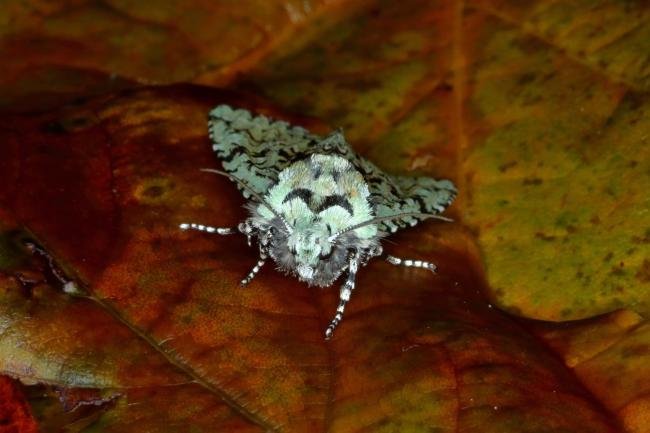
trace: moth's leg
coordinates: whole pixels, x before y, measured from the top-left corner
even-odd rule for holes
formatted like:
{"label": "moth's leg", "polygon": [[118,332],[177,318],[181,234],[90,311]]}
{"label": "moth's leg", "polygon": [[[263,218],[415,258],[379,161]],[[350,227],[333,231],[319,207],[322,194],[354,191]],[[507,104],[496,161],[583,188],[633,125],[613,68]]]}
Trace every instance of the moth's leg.
{"label": "moth's leg", "polygon": [[209,233],[215,233],[221,235],[228,235],[237,233],[237,229],[235,228],[219,227],[215,227],[201,224],[191,223],[181,223],[178,227],[182,230],[194,230],[201,231]]}
{"label": "moth's leg", "polygon": [[383,248],[378,244],[374,244],[365,250],[361,256],[361,262],[360,260],[361,265],[365,266],[371,258],[379,256],[383,254]]}
{"label": "moth's leg", "polygon": [[250,219],[246,219],[246,220],[238,225],[238,230],[247,237],[247,242],[249,246],[252,246],[252,237],[256,232],[256,230],[252,223]]}
{"label": "moth's leg", "polygon": [[387,262],[397,266],[412,267],[423,268],[428,269],[435,273],[436,269],[437,269],[436,265],[430,262],[420,260],[404,259],[396,257],[391,255],[387,255],[386,260]]}
{"label": "moth's leg", "polygon": [[355,253],[350,260],[348,268],[348,276],[346,281],[340,290],[340,298],[336,313],[333,319],[330,323],[325,332],[325,338],[329,340],[332,336],[335,329],[342,319],[346,304],[347,304],[355,287],[355,280],[359,262],[357,255]]}
{"label": "moth's leg", "polygon": [[253,268],[244,279],[241,280],[241,286],[245,286],[248,285],[257,274],[265,263],[267,256],[265,253],[261,253],[260,258],[256,264]]}
{"label": "moth's leg", "polygon": [[260,253],[260,257],[257,263],[245,278],[241,282],[241,286],[246,286],[254,278],[265,263],[268,257],[268,247],[271,237],[271,231],[266,231],[260,237],[259,241]]}

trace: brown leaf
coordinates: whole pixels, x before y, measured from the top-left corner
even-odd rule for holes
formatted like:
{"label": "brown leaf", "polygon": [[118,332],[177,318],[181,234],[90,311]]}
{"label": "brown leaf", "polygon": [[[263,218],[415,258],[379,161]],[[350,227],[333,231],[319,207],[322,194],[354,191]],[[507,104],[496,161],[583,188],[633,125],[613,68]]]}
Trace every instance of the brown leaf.
{"label": "brown leaf", "polygon": [[627,431],[635,433],[646,432],[650,423],[650,364],[648,360],[650,353],[650,324],[640,316],[628,310],[621,310],[611,314],[586,320],[559,324],[535,323],[532,328],[554,348],[564,359],[567,365],[571,367],[578,377],[609,410],[617,414],[622,421]]}
{"label": "brown leaf", "polygon": [[10,378],[5,376],[0,376],[0,430],[4,433],[35,433],[39,431],[36,423],[32,416],[29,406],[18,384]]}
{"label": "brown leaf", "polygon": [[321,33],[282,47],[240,80],[245,88],[253,88],[289,110],[318,117],[341,128],[371,160],[393,172],[415,171],[454,179],[459,187],[458,214],[475,235],[494,303],[519,316],[553,321],[579,319],[627,307],[645,315],[649,308],[648,274],[650,232],[648,226],[650,170],[649,29],[650,10],[645,2],[579,1],[567,5],[553,1],[509,2],[505,1],[441,2],[413,0],[398,2],[374,2],[362,12],[346,18]]}
{"label": "brown leaf", "polygon": [[338,0],[296,0],[240,2],[218,2],[202,0],[133,3],[117,0],[94,2],[70,0],[46,3],[34,1],[7,0],[0,3],[0,58],[9,59],[0,72],[0,107],[14,111],[36,110],[111,90],[133,87],[137,84],[188,82],[223,84],[229,82],[233,76],[255,64],[277,46],[291,39],[296,32],[305,33],[305,22],[313,16],[319,17],[328,11],[336,16],[355,9]]}
{"label": "brown leaf", "polygon": [[[648,7],[644,1],[501,1],[453,2],[414,0],[213,2],[31,1],[8,0],[0,4],[0,107],[6,112],[52,112],[35,116],[4,116],[0,125],[0,369],[29,383],[30,401],[43,431],[99,431],[254,431],[275,427],[289,431],[623,431],[641,432],[648,427],[647,333],[639,315],[629,312],[558,327],[530,325],[497,312],[482,296],[520,316],[557,320],[575,319],[626,307],[644,315],[648,308],[648,163]],[[391,173],[415,172],[454,179],[462,194],[450,213],[467,225],[427,223],[387,241],[390,252],[437,261],[441,273],[436,277],[373,263],[360,274],[358,292],[334,341],[324,344],[321,333],[335,306],[337,289],[315,292],[266,268],[251,288],[239,289],[234,285],[256,258],[241,240],[178,233],[175,226],[184,220],[231,225],[243,217],[242,200],[231,184],[195,170],[220,165],[209,152],[204,121],[208,108],[223,101],[280,115],[258,99],[185,86],[114,93],[144,83],[191,82],[222,86],[234,81],[293,113],[320,118],[333,127],[343,127],[355,148]],[[322,125],[291,119],[324,132]]]}
{"label": "brown leaf", "polygon": [[[105,313],[99,323],[111,316],[116,331],[96,331],[106,339],[97,344],[75,324],[73,316],[54,328],[64,344],[33,352],[47,361],[75,352],[75,346],[86,342],[86,369],[91,375],[101,371],[102,360],[141,362],[128,370],[158,372],[160,356],[196,383],[169,388],[152,383],[141,392],[127,386],[131,374],[121,368],[107,376],[114,383],[99,382],[97,388],[110,388],[122,396],[99,417],[107,432],[136,414],[128,404],[141,401],[147,420],[164,415],[151,429],[159,432],[183,401],[197,401],[186,417],[174,418],[183,425],[214,432],[239,413],[239,430],[253,423],[263,428],[285,431],[441,430],[446,431],[534,431],[613,432],[618,428],[556,358],[512,320],[493,308],[482,298],[471,259],[454,250],[454,243],[436,243],[446,225],[429,223],[395,237],[397,255],[417,255],[440,264],[440,276],[374,262],[359,274],[358,290],[345,319],[332,342],[323,340],[323,331],[336,303],[336,290],[316,291],[269,269],[244,290],[237,283],[256,258],[240,237],[211,237],[182,232],[176,228],[184,220],[229,226],[243,218],[242,200],[231,183],[200,172],[198,168],[216,166],[205,132],[205,114],[210,106],[233,97],[186,86],[143,90],[37,116],[4,118],[1,128],[3,146],[0,197],[4,207],[20,222],[53,260],[65,287],[69,278],[78,288],[73,299],[50,286],[33,294],[62,307]],[[4,266],[7,305],[16,310],[31,302],[22,295],[14,264]],[[221,405],[222,398],[234,409],[207,421],[195,414],[212,414],[202,404]],[[58,316],[50,309],[32,310],[17,327]],[[47,382],[66,387],[77,387],[76,376],[59,375],[55,369]],[[21,334],[26,348],[53,333],[43,328],[43,333]],[[112,349],[113,334],[124,344],[123,349]],[[95,304],[77,296],[87,292]],[[132,333],[122,338],[118,332],[129,329]],[[82,342],[69,337],[83,334]],[[426,243],[426,248],[408,247]]]}

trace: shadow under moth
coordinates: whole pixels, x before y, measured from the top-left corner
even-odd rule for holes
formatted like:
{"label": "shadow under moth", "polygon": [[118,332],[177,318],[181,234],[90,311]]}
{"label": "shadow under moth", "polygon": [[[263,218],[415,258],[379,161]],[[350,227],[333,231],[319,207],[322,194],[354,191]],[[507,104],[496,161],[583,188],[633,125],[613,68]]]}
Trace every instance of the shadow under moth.
{"label": "shadow under moth", "polygon": [[[329,287],[343,274],[347,273],[336,312],[325,332],[325,338],[329,339],[342,318],[346,305],[354,291],[356,272],[372,258],[384,254],[380,242],[384,236],[428,218],[450,220],[439,215],[453,200],[457,192],[452,182],[424,177],[389,176],[353,151],[341,131],[335,131],[325,137],[318,136],[301,127],[220,104],[209,113],[209,134],[214,150],[221,161],[225,171],[204,169],[210,172],[226,176],[236,183],[245,198],[250,216],[235,228],[225,228],[193,223],[182,223],[179,228],[226,235],[239,232],[247,236],[249,246],[255,241],[259,249],[259,260],[240,284],[247,285],[270,258],[280,271],[295,276],[310,286]],[[385,254],[386,261],[395,265],[424,268],[435,273],[435,265],[426,261],[405,259]]]}

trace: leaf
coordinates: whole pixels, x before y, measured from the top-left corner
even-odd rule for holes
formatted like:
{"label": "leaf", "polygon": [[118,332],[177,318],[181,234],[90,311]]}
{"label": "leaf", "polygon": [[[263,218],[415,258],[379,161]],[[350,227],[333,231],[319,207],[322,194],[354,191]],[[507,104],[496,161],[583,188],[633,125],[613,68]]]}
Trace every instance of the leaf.
{"label": "leaf", "polygon": [[29,406],[22,393],[19,385],[9,378],[5,376],[0,376],[0,420],[3,432],[36,433],[38,430],[36,423],[32,416]]}
{"label": "leaf", "polygon": [[[138,419],[152,431],[220,431],[247,431],[256,426],[281,431],[420,431],[424,429],[467,431],[531,431],[614,432],[618,428],[556,359],[524,329],[477,296],[478,284],[467,258],[450,247],[435,243],[442,225],[430,223],[396,237],[395,253],[407,255],[420,239],[433,246],[422,257],[436,261],[442,270],[439,276],[397,268],[374,261],[359,277],[359,291],[332,343],[323,340],[323,331],[336,303],[336,290],[315,291],[269,269],[244,290],[237,283],[256,257],[240,237],[210,237],[178,231],[180,221],[199,221],[231,226],[242,218],[241,199],[231,183],[202,173],[197,168],[217,166],[205,134],[204,115],[210,106],[226,100],[224,95],[190,87],[146,89],[36,116],[2,119],[2,191],[3,221],[18,220],[44,249],[44,262],[59,279],[33,292],[34,299],[25,298],[17,281],[18,264],[4,265],[4,301],[10,312],[28,308],[29,314],[17,314],[13,328],[29,327],[33,332],[16,332],[35,353],[22,355],[28,365],[36,355],[45,362],[43,381],[63,388],[84,386],[97,389],[100,402],[117,393],[93,424],[94,431],[124,431],[141,426],[128,420]],[[68,364],[80,373],[69,376],[47,366],[75,354],[81,345],[87,352]],[[131,372],[149,371],[147,386],[125,385],[123,365]],[[53,332],[33,323],[50,322],[62,342],[43,351],[38,344]],[[194,385],[177,384],[159,357],[194,381]],[[74,308],[90,312],[88,317],[70,313]],[[3,370],[21,378],[21,369]],[[39,256],[20,260],[24,266]],[[224,409],[223,398],[233,410]]]}
{"label": "leaf", "polygon": [[[472,76],[473,90],[468,99],[477,123],[481,125],[480,137],[470,150],[464,168],[468,175],[466,220],[476,228],[483,251],[488,278],[500,305],[524,316],[552,320],[564,320],[588,317],[626,306],[646,315],[649,307],[647,284],[643,271],[649,251],[644,241],[648,227],[645,214],[650,208],[646,185],[650,184],[650,176],[647,140],[650,124],[647,120],[650,104],[644,75],[622,77],[610,71],[627,65],[609,64],[606,70],[594,70],[593,59],[609,55],[596,47],[586,48],[585,61],[561,53],[567,35],[596,30],[604,12],[596,7],[584,17],[574,10],[566,16],[550,6],[528,11],[522,25],[527,30],[526,19],[535,20],[537,26],[548,26],[559,47],[530,33],[485,17],[482,49],[475,54],[475,72]],[[625,38],[636,38],[647,29],[635,25],[632,19],[604,29],[599,38],[609,38],[611,44],[618,44],[622,26],[626,26]],[[617,6],[612,3],[607,8],[621,14],[620,21],[635,14],[638,7]],[[649,51],[630,44],[628,55],[614,57],[611,62],[622,62],[629,54],[647,58]],[[552,23],[568,19],[567,28],[557,30]]]}
{"label": "leaf", "polygon": [[394,171],[416,170],[456,178],[460,190],[459,213],[476,235],[494,303],[519,316],[558,321],[589,317],[627,306],[644,315],[649,311],[648,270],[649,256],[647,214],[650,209],[649,99],[650,69],[649,9],[640,2],[573,2],[570,7],[556,2],[535,1],[522,4],[494,1],[435,5],[416,0],[396,3],[376,2],[373,8],[342,22],[296,49],[290,46],[259,66],[244,82],[288,109],[316,116],[343,127],[373,161]]}
{"label": "leaf", "polygon": [[[647,424],[647,336],[643,319],[647,311],[647,212],[648,10],[644,2],[503,2],[362,1],[213,3],[197,2],[59,2],[55,5],[8,1],[0,6],[0,52],[6,61],[0,73],[0,104],[6,111],[42,113],[0,118],[1,323],[12,323],[0,331],[0,370],[23,380],[42,431],[308,431],[619,431],[642,432]],[[218,167],[206,140],[205,115],[210,107],[222,101],[258,109],[303,124],[326,131],[322,124],[306,122],[307,115],[344,128],[356,149],[391,172],[453,178],[461,189],[452,224],[427,223],[393,238],[385,245],[392,253],[432,260],[441,265],[438,277],[375,263],[364,269],[347,316],[331,344],[322,341],[322,332],[336,305],[336,288],[317,293],[266,268],[251,288],[239,289],[236,283],[256,259],[241,239],[182,234],[175,228],[182,220],[233,225],[243,217],[242,200],[230,183],[197,172],[200,167]],[[637,311],[565,325],[534,325],[496,310],[497,305],[519,316],[556,320],[582,318],[624,307]],[[246,96],[190,86],[147,88],[122,93],[116,90],[179,81],[216,85],[234,84],[249,92]],[[266,98],[285,111],[271,109]]]}
{"label": "leaf", "polygon": [[206,0],[174,1],[136,3],[119,0],[96,2],[61,1],[47,4],[35,1],[7,0],[0,5],[0,57],[10,60],[0,73],[0,107],[15,111],[38,110],[92,95],[143,84],[180,82],[227,83],[231,77],[255,63],[278,45],[291,38],[294,32],[304,32],[304,22],[313,15],[320,16],[325,11],[339,8],[340,0],[295,0],[240,2],[217,2]]}
{"label": "leaf", "polygon": [[650,419],[650,365],[647,361],[650,350],[650,324],[637,314],[627,310],[621,310],[605,316],[574,322],[560,324],[538,323],[533,326],[536,332],[550,344],[565,360],[579,378],[607,408],[618,415],[627,431],[638,433],[647,431]]}

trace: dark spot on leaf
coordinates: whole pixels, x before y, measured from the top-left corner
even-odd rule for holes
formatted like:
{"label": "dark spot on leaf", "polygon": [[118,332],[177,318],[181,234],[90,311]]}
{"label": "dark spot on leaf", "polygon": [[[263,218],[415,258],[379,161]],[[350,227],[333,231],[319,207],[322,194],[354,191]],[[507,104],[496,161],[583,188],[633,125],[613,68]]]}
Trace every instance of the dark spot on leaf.
{"label": "dark spot on leaf", "polygon": [[155,198],[160,196],[164,193],[165,189],[162,186],[158,185],[154,185],[144,190],[146,191],[143,192],[144,195],[149,197],[151,198]]}
{"label": "dark spot on leaf", "polygon": [[43,132],[51,134],[64,134],[68,131],[66,129],[61,123],[57,122],[48,122],[41,128]]}
{"label": "dark spot on leaf", "polygon": [[612,186],[607,186],[604,190],[605,194],[606,194],[612,197],[617,197],[617,193],[610,187]]}
{"label": "dark spot on leaf", "polygon": [[63,134],[86,128],[93,124],[94,120],[90,117],[82,116],[78,116],[74,117],[60,119],[56,121],[52,121],[47,123],[42,126],[42,131],[46,133],[55,134]]}
{"label": "dark spot on leaf", "polygon": [[517,165],[517,161],[509,161],[499,166],[498,168],[501,173],[503,173],[510,169],[511,168]]}
{"label": "dark spot on leaf", "polygon": [[608,262],[612,259],[614,254],[611,251],[607,253],[603,259],[604,262]]}
{"label": "dark spot on leaf", "polygon": [[170,179],[164,178],[154,178],[143,181],[136,189],[134,195],[141,201],[146,203],[155,204],[163,200],[168,192],[174,188],[174,185]]}
{"label": "dark spot on leaf", "polygon": [[650,345],[646,344],[639,344],[628,347],[624,348],[621,352],[621,356],[624,358],[631,357],[637,358],[639,357],[643,357],[649,354],[650,350]]}
{"label": "dark spot on leaf", "polygon": [[623,270],[622,267],[618,266],[615,266],[610,270],[610,274],[617,276],[621,276],[625,274],[624,268]]}
{"label": "dark spot on leaf", "polygon": [[578,230],[576,226],[570,224],[566,226],[566,228],[567,232],[572,234],[577,232]]}
{"label": "dark spot on leaf", "polygon": [[69,104],[75,106],[79,106],[85,104],[88,100],[88,98],[87,97],[79,96],[81,97],[76,97],[71,100]]}
{"label": "dark spot on leaf", "polygon": [[548,235],[547,235],[542,232],[536,232],[535,234],[535,238],[545,241],[552,241],[556,239],[556,236]]}
{"label": "dark spot on leaf", "polygon": [[517,80],[517,84],[523,86],[524,86],[530,83],[535,80],[536,76],[537,75],[531,72],[529,72],[521,75]]}
{"label": "dark spot on leaf", "polygon": [[633,236],[631,239],[632,242],[636,244],[646,244],[650,243],[650,228],[647,228],[643,236]]}
{"label": "dark spot on leaf", "polygon": [[642,282],[646,283],[650,283],[650,259],[644,259],[644,260],[639,269],[635,275],[636,278]]}
{"label": "dark spot on leaf", "polygon": [[65,121],[65,124],[75,129],[80,128],[86,126],[91,123],[92,123],[90,119],[85,117],[76,117]]}

